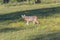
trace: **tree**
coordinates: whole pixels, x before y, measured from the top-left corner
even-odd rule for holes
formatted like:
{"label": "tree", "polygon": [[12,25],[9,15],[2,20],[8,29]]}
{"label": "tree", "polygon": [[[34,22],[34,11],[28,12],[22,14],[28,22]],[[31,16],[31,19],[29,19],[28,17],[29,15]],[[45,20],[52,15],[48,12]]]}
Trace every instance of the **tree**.
{"label": "tree", "polygon": [[9,0],[3,0],[3,3],[9,3]]}
{"label": "tree", "polygon": [[35,3],[41,3],[41,0],[35,0]]}

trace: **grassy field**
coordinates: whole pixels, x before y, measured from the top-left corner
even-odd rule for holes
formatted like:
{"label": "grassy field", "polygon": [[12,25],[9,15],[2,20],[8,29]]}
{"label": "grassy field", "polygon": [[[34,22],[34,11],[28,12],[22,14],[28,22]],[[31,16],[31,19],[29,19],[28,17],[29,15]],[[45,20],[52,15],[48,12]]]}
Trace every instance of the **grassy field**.
{"label": "grassy field", "polygon": [[[41,4],[27,5],[15,6],[1,5],[0,6],[0,40],[60,40],[60,3],[55,3],[57,4]],[[35,24],[34,26],[31,22],[30,25],[25,25],[26,21],[25,21],[21,18],[21,14],[22,16],[23,14],[28,15],[34,15],[38,16],[40,24]]]}

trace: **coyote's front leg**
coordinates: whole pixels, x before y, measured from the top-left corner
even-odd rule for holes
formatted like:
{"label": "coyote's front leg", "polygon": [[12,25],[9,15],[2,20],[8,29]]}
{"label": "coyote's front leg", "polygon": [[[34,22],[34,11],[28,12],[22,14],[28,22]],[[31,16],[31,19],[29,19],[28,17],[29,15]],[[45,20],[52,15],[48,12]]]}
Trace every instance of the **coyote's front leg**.
{"label": "coyote's front leg", "polygon": [[29,25],[29,21],[27,21],[26,25]]}

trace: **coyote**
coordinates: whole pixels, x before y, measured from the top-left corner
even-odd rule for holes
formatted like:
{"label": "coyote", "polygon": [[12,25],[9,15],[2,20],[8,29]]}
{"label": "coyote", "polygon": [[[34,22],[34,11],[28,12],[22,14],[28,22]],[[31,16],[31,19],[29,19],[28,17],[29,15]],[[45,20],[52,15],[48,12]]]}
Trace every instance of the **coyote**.
{"label": "coyote", "polygon": [[31,16],[21,15],[22,18],[26,21],[27,21],[26,25],[29,25],[29,21],[30,23],[32,20],[33,24],[37,23],[38,24],[39,23],[38,20],[37,16]]}

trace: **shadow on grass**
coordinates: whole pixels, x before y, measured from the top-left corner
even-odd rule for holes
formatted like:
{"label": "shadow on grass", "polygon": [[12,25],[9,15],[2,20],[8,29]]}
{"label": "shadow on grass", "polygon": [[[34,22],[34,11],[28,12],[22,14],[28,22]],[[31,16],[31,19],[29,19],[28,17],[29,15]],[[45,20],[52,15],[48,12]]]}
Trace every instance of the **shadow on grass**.
{"label": "shadow on grass", "polygon": [[26,28],[21,27],[17,27],[19,28],[15,27],[13,28],[6,28],[0,29],[0,33],[12,32],[15,31],[24,30]]}
{"label": "shadow on grass", "polygon": [[0,28],[0,33],[12,32],[17,31],[26,30],[30,30],[36,28],[35,26],[30,26],[26,27],[20,26],[22,27],[17,27],[5,28]]}
{"label": "shadow on grass", "polygon": [[21,21],[21,15],[25,14],[26,15],[35,15],[39,17],[39,18],[43,18],[49,16],[53,16],[56,12],[57,14],[60,13],[60,7],[53,7],[51,8],[44,8],[32,10],[21,11],[17,12],[10,13],[6,14],[0,15],[0,21],[11,20],[15,20],[20,19]]}
{"label": "shadow on grass", "polygon": [[42,35],[38,35],[34,37],[33,37],[29,40],[60,40],[60,32],[54,32],[56,33],[52,33],[48,34],[48,33],[45,35],[46,34]]}

